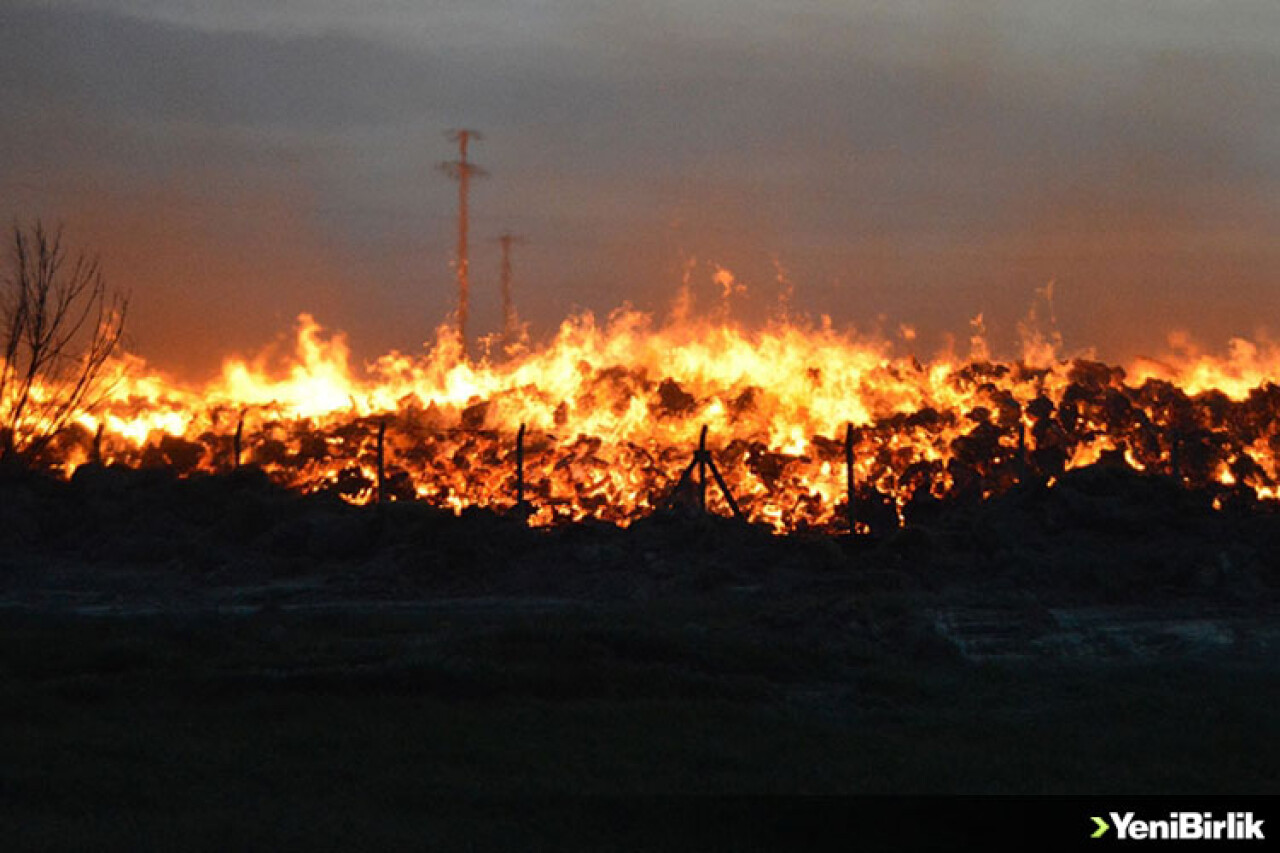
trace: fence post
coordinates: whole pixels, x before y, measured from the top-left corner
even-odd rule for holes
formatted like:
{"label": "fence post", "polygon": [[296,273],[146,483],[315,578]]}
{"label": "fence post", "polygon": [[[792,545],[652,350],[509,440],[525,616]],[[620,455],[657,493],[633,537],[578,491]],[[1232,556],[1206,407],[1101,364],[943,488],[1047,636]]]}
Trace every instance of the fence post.
{"label": "fence post", "polygon": [[91,452],[91,463],[98,465],[102,464],[101,446],[104,430],[104,424],[99,420],[93,441]]}
{"label": "fence post", "polygon": [[382,417],[379,421],[377,437],[376,501],[379,505],[385,501],[385,468],[384,459],[386,418]]}
{"label": "fence post", "polygon": [[1027,429],[1025,421],[1020,417],[1019,422],[1017,471],[1019,484],[1023,484],[1027,481],[1029,472],[1029,464],[1027,440]]}
{"label": "fence post", "polygon": [[844,448],[847,490],[847,518],[850,536],[856,534],[855,492],[856,488],[853,428],[851,423],[847,423],[846,428]]}
{"label": "fence post", "polygon": [[525,504],[524,493],[524,441],[526,429],[526,425],[521,423],[518,430],[516,444],[516,509],[522,508]]}
{"label": "fence post", "polygon": [[699,509],[705,513],[707,504],[707,463],[708,457],[706,446],[708,427],[704,424],[701,430],[698,450],[694,456],[697,461],[699,478],[698,483],[699,493],[698,491]]}
{"label": "fence post", "polygon": [[245,414],[244,410],[241,410],[233,440],[233,453],[232,466],[233,470],[239,468],[241,463],[242,441]]}

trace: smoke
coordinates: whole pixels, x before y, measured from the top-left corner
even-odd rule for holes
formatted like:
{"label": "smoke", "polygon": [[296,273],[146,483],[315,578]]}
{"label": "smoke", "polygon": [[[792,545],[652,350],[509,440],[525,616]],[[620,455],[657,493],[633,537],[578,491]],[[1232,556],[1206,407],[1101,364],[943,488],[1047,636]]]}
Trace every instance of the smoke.
{"label": "smoke", "polygon": [[[50,218],[64,222],[67,242],[100,256],[108,282],[132,295],[126,338],[130,351],[183,378],[205,378],[216,373],[227,355],[259,351],[270,341],[287,345],[294,317],[305,310],[328,324],[344,328],[361,341],[360,354],[369,358],[402,340],[424,340],[430,331],[423,319],[416,330],[397,329],[392,294],[378,292],[377,276],[353,268],[307,213],[309,206],[306,191],[285,181],[267,180],[255,188],[229,186],[224,178],[210,174],[183,183],[124,187],[100,186],[96,191],[52,200]],[[372,329],[366,320],[371,313],[377,321]]]}
{"label": "smoke", "polygon": [[[468,322],[475,339],[504,328],[496,235],[510,229],[531,238],[519,261],[517,309],[535,341],[551,335],[564,317],[584,308],[603,316],[623,302],[659,315],[675,300],[687,317],[711,279],[707,266],[690,273],[685,257],[712,259],[751,287],[731,300],[734,319],[752,323],[830,316],[838,327],[910,324],[921,352],[966,331],[966,318],[983,314],[993,355],[1017,355],[1028,308],[1046,281],[1057,281],[1054,324],[1062,339],[1116,361],[1164,349],[1168,330],[1186,327],[1212,347],[1258,332],[1263,318],[1280,315],[1280,122],[1276,4],[1241,0],[1228,15],[1206,15],[1197,3],[1132,4],[998,0],[969,4],[813,3],[781,15],[766,4],[535,4],[501,10],[488,4],[447,4],[443,11],[385,2],[357,15],[334,4],[167,3],[5,4],[0,16],[0,110],[0,180],[6,218],[64,219],[70,237],[101,253],[108,276],[135,292],[132,332],[140,352],[178,371],[211,371],[227,350],[252,351],[283,333],[300,311],[348,332],[356,358],[419,347],[458,304],[452,257],[457,195],[430,168],[453,153],[440,131],[471,123],[488,131],[481,158],[495,178],[472,187]],[[720,304],[708,288],[701,311]]]}

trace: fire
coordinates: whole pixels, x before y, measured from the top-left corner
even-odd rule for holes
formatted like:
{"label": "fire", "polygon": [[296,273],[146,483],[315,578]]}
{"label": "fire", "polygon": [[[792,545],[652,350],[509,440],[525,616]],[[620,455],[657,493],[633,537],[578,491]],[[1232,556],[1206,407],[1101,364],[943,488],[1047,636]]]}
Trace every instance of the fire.
{"label": "fire", "polygon": [[283,379],[275,380],[268,377],[262,363],[250,365],[239,359],[233,359],[225,363],[222,378],[208,390],[206,396],[231,404],[246,406],[280,405],[292,417],[312,418],[325,416],[344,409],[359,410],[361,414],[368,414],[372,406],[360,406],[353,394],[359,387],[348,368],[349,354],[344,338],[337,337],[327,342],[322,339],[322,330],[309,314],[303,314],[298,319],[296,359]]}
{"label": "fire", "polygon": [[[426,501],[458,511],[474,506],[508,509],[515,503],[516,431],[525,424],[523,483],[534,525],[591,519],[627,524],[668,501],[706,426],[711,456],[744,516],[779,531],[847,529],[846,438],[851,449],[860,530],[904,522],[941,500],[991,496],[1029,477],[1053,484],[1069,469],[1111,460],[1137,470],[1174,475],[1187,486],[1247,491],[1268,501],[1280,494],[1277,468],[1280,349],[1236,341],[1225,359],[1214,359],[1177,338],[1169,358],[1138,361],[1127,370],[1057,355],[1057,338],[1023,330],[1028,349],[1017,361],[992,361],[981,314],[972,321],[971,357],[940,356],[926,363],[895,352],[892,342],[783,319],[752,331],[726,319],[692,320],[685,304],[664,324],[636,311],[620,310],[602,323],[587,314],[567,319],[550,342],[503,360],[467,361],[452,330],[444,328],[425,357],[391,353],[364,367],[353,366],[346,340],[305,314],[298,318],[295,353],[282,365],[231,357],[219,376],[200,388],[172,382],[134,356],[112,363],[109,395],[50,448],[48,464],[68,474],[92,459],[132,466],[165,465],[184,474],[254,464],[288,487],[367,503],[377,497],[381,431],[384,499]],[[731,272],[717,266],[713,279],[726,298],[743,288]],[[728,513],[727,500],[713,487],[706,491],[710,509]],[[909,346],[916,333],[904,325],[900,336]]]}

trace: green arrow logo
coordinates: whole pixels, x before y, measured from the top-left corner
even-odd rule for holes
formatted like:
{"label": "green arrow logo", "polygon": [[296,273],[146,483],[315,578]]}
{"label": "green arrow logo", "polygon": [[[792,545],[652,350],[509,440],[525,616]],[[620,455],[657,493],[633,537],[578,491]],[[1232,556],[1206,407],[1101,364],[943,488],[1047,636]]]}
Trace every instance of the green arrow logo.
{"label": "green arrow logo", "polygon": [[1104,835],[1108,830],[1110,828],[1106,821],[1101,818],[1095,816],[1091,818],[1097,826],[1096,830],[1090,837],[1096,839]]}

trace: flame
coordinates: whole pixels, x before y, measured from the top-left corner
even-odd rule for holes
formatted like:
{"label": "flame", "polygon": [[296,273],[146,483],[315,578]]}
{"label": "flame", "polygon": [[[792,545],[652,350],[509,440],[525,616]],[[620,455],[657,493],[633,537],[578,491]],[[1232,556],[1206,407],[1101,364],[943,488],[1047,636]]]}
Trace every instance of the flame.
{"label": "flame", "polygon": [[[458,512],[472,505],[508,509],[515,503],[515,432],[525,424],[524,483],[534,525],[595,518],[625,525],[667,501],[694,456],[701,428],[709,430],[711,457],[743,515],[779,531],[848,528],[845,438],[852,448],[858,530],[902,522],[929,502],[966,494],[992,496],[1031,476],[1055,484],[1067,470],[1110,460],[1140,471],[1172,473],[1189,486],[1250,489],[1262,500],[1280,495],[1277,467],[1280,348],[1234,340],[1225,359],[1201,353],[1184,336],[1171,339],[1171,354],[1122,368],[1060,356],[1061,339],[1040,333],[1034,310],[1023,324],[1024,357],[1012,362],[992,361],[981,314],[973,319],[969,359],[943,354],[927,362],[894,352],[893,342],[781,317],[759,329],[746,329],[721,314],[702,321],[691,316],[690,263],[676,308],[665,323],[624,307],[600,323],[589,313],[568,318],[547,345],[524,348],[505,360],[466,361],[454,330],[444,327],[425,357],[391,353],[356,367],[343,334],[325,332],[310,314],[299,315],[293,355],[274,365],[267,357],[227,359],[220,375],[200,388],[174,382],[129,354],[111,363],[111,393],[50,450],[49,464],[68,474],[91,459],[134,466],[164,464],[184,473],[223,470],[239,463],[257,464],[278,481],[305,492],[330,491],[359,504],[377,497],[378,433],[383,430],[384,498],[425,500]],[[716,265],[712,279],[726,299],[743,289],[732,272]],[[710,509],[727,513],[729,503],[714,483],[706,491]],[[914,343],[915,330],[902,326],[900,346]],[[1052,316],[1052,284],[1041,292]]]}
{"label": "flame", "polygon": [[1175,383],[1187,393],[1193,395],[1217,391],[1238,402],[1246,399],[1253,390],[1280,372],[1280,346],[1266,340],[1260,344],[1240,338],[1230,340],[1226,357],[1215,357],[1200,350],[1185,332],[1175,332],[1169,336],[1170,354],[1161,360],[1141,359],[1135,363],[1133,374],[1136,380],[1158,379]]}

